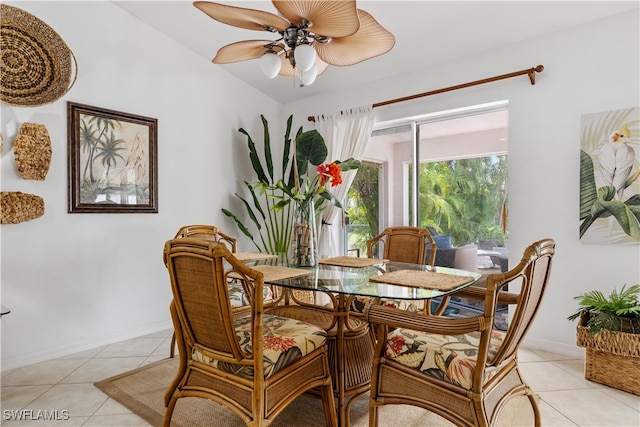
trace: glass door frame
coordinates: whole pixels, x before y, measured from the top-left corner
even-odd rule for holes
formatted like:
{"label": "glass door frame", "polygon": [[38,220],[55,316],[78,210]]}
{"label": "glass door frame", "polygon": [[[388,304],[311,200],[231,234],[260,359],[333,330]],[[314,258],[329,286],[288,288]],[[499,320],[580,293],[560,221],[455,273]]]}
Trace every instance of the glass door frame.
{"label": "glass door frame", "polygon": [[[407,181],[409,175],[407,169],[403,175],[404,188],[410,188],[410,192],[403,194],[402,198],[403,208],[403,222],[408,225],[413,226],[418,226],[419,222],[419,211],[417,208],[419,199],[418,189],[419,181],[418,181],[420,158],[420,126],[426,124],[458,118],[462,118],[470,116],[499,111],[508,109],[508,100],[498,101],[432,113],[428,114],[381,122],[374,124],[372,136],[378,131],[384,131],[392,128],[410,126],[412,141],[412,157],[411,162],[414,166],[411,171],[411,187]],[[407,162],[406,169],[410,166]],[[415,211],[412,215],[411,208]],[[383,228],[383,224],[379,225]]]}

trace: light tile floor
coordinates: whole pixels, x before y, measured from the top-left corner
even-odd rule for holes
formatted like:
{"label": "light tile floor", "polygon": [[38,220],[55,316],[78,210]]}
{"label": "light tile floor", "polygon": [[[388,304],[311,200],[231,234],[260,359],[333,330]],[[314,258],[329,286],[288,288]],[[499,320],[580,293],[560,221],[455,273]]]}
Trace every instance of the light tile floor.
{"label": "light tile floor", "polygon": [[[26,427],[31,425],[96,426],[149,426],[145,421],[105,395],[92,384],[97,381],[167,357],[169,353],[171,330],[156,333],[71,355],[66,357],[39,363],[2,373],[1,392],[1,425]],[[583,373],[583,360],[570,358],[552,353],[522,349],[519,356],[523,374],[533,389],[539,394],[543,426],[640,427],[640,397],[585,380]],[[5,410],[69,410],[70,419],[56,423],[8,420]]]}

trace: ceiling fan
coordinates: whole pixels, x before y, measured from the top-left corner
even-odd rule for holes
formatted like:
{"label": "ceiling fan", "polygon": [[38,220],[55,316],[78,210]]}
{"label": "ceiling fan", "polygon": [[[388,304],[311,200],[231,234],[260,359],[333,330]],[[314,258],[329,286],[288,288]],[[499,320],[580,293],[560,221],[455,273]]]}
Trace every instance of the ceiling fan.
{"label": "ceiling fan", "polygon": [[276,40],[248,40],[231,43],[219,49],[212,61],[217,64],[224,64],[260,58],[261,68],[267,77],[273,78],[278,75],[294,77],[299,76],[302,86],[311,85],[318,75],[325,71],[329,65],[340,66],[349,66],[386,53],[394,47],[395,37],[378,23],[370,14],[356,7],[356,0],[327,0],[323,1],[295,0],[273,0],[273,4],[281,16],[266,11],[232,6],[206,1],[196,1],[193,5],[214,19],[232,26],[253,30],[266,31],[280,35]]}

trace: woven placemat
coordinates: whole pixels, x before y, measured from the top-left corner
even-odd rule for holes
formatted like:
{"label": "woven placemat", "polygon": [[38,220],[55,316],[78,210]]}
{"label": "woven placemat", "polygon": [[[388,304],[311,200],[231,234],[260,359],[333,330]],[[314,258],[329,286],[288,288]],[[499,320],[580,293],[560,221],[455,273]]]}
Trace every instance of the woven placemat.
{"label": "woven placemat", "polygon": [[379,276],[370,277],[370,281],[384,283],[413,287],[417,287],[447,291],[454,289],[459,286],[475,280],[470,276],[454,275],[417,270],[398,270],[393,272],[385,273]]}
{"label": "woven placemat", "polygon": [[366,258],[355,257],[345,256],[339,256],[319,260],[320,265],[321,264],[346,267],[365,267],[374,265],[381,264],[388,262],[388,259]]}
{"label": "woven placemat", "polygon": [[[264,276],[264,282],[266,283],[299,277],[312,274],[312,270],[297,269],[288,267],[265,265],[257,265],[255,266],[251,266],[251,269],[262,272]],[[232,272],[228,276],[240,278],[239,274]]]}
{"label": "woven placemat", "polygon": [[237,259],[243,262],[256,261],[266,260],[271,259],[276,259],[277,255],[270,254],[257,252],[238,252],[233,254]]}
{"label": "woven placemat", "polygon": [[24,10],[1,3],[0,17],[1,21],[0,46],[2,53],[0,57],[0,100],[8,105],[29,107],[43,105],[56,101],[71,89],[77,77],[77,65],[75,56],[61,37],[46,23]]}

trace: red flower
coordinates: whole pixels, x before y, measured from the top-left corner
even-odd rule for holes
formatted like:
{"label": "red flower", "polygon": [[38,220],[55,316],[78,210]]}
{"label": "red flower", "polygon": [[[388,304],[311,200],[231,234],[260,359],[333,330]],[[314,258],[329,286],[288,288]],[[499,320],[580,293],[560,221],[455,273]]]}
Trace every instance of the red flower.
{"label": "red flower", "polygon": [[325,164],[319,165],[316,169],[320,176],[320,184],[323,185],[328,182],[330,182],[332,187],[334,187],[342,183],[341,169],[340,166],[335,163]]}
{"label": "red flower", "polygon": [[401,354],[404,347],[405,347],[406,341],[404,336],[395,335],[391,339],[387,341],[387,349],[390,350],[391,354],[387,353],[389,356],[393,357]]}

